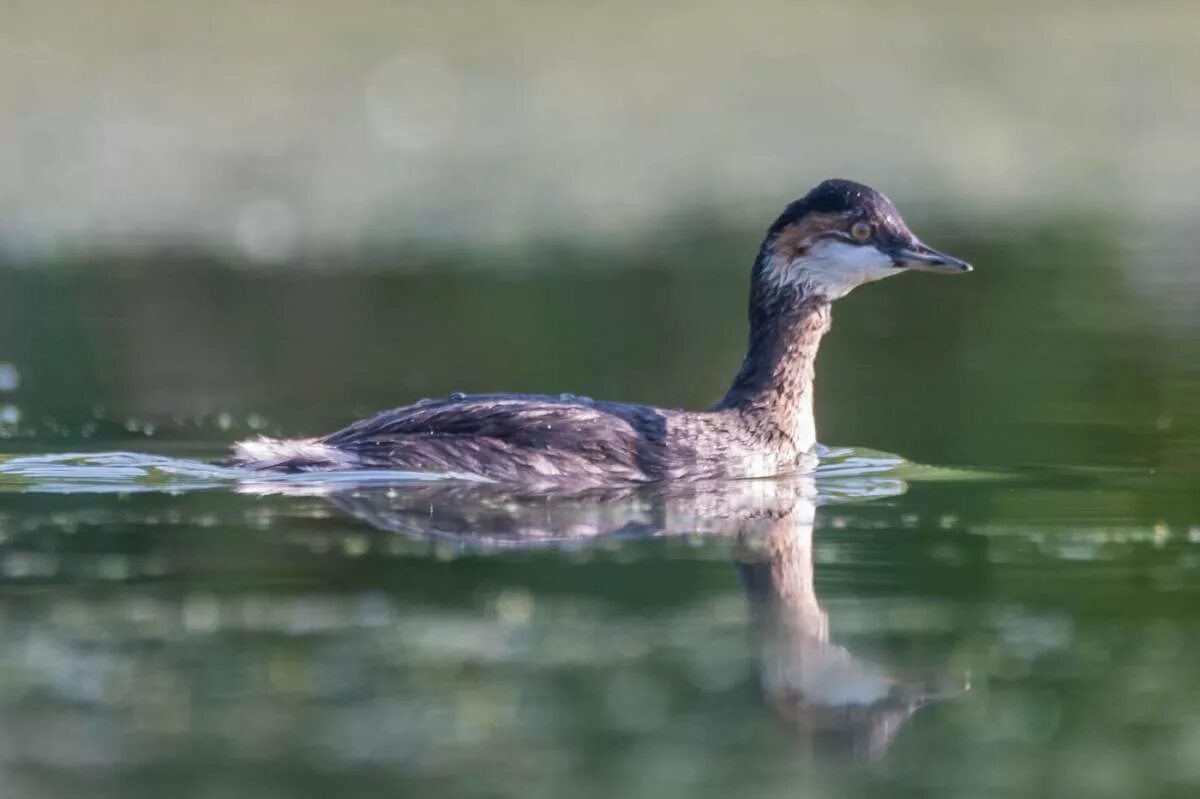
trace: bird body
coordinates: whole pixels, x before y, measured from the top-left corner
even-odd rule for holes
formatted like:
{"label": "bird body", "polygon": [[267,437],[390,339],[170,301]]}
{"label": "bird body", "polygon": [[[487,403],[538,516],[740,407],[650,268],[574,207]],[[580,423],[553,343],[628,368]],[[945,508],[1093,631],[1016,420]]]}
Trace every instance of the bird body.
{"label": "bird body", "polygon": [[467,474],[507,483],[585,485],[731,477],[762,477],[789,471],[809,447],[795,445],[781,431],[757,428],[739,409],[723,408],[700,412],[533,394],[454,395],[383,412],[322,438],[299,440],[256,439],[238,444],[235,459],[254,468],[299,471],[342,469],[392,469]]}
{"label": "bird body", "polygon": [[967,272],[969,265],[924,246],[908,230],[887,198],[860,183],[829,180],[789,206],[767,232],[751,274],[750,342],[741,368],[724,398],[711,410],[691,411],[559,396],[524,394],[457,394],[386,411],[320,438],[289,440],[261,438],[236,444],[233,461],[250,469],[276,471],[391,469],[464,474],[504,483],[578,486],[702,479],[767,477],[797,470],[816,442],[813,402],[816,357],[821,339],[829,328],[831,303],[860,284],[909,270]]}

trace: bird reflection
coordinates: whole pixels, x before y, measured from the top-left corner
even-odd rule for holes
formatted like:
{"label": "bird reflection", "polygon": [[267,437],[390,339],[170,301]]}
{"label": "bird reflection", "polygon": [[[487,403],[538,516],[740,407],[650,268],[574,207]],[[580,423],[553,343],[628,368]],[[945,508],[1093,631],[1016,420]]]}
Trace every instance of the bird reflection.
{"label": "bird reflection", "polygon": [[486,484],[434,483],[388,489],[365,486],[324,495],[338,509],[376,528],[442,546],[471,551],[517,548],[579,548],[614,539],[696,535],[725,537],[734,542],[735,557],[754,622],[761,688],[768,705],[795,730],[804,746],[868,759],[883,755],[912,713],[931,701],[961,693],[963,686],[941,693],[924,688],[928,681],[898,680],[886,668],[863,659],[830,638],[829,622],[814,586],[813,532],[819,504],[901,494],[906,486],[896,479],[870,478],[817,482],[811,476],[644,488],[618,488],[549,495],[522,492]]}
{"label": "bird reflection", "polygon": [[858,657],[846,648],[830,640],[828,617],[821,605],[814,586],[813,536],[815,507],[811,502],[797,501],[789,512],[772,521],[759,536],[741,541],[750,548],[739,565],[746,594],[760,628],[760,670],[763,692],[770,704],[811,745],[871,758],[883,755],[907,719],[926,703],[963,691],[932,692],[921,683],[897,680],[882,667]]}

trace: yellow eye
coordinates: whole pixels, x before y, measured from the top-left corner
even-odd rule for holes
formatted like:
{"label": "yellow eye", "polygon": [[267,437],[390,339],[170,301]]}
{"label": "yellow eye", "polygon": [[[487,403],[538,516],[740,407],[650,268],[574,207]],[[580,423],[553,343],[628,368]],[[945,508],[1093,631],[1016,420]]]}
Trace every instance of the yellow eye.
{"label": "yellow eye", "polygon": [[851,236],[856,240],[862,242],[870,238],[872,233],[872,229],[870,225],[864,222],[858,222],[853,224],[850,230]]}

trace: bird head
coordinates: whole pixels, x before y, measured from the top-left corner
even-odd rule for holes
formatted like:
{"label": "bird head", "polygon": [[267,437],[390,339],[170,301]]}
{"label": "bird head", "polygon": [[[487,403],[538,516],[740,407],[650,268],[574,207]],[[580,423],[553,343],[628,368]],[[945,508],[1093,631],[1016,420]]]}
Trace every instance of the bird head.
{"label": "bird head", "polygon": [[760,251],[754,275],[758,290],[773,294],[789,289],[799,289],[801,296],[836,300],[860,285],[912,270],[943,274],[956,274],[971,271],[970,264],[927,246],[911,232],[890,200],[870,187],[847,180],[825,180],[803,197],[790,204],[768,230]]}

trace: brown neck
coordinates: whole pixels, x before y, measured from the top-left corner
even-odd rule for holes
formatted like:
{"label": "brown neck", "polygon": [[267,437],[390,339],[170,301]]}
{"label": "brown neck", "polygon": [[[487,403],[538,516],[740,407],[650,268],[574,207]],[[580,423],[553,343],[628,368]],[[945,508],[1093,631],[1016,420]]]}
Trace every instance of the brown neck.
{"label": "brown neck", "polygon": [[767,297],[755,296],[752,300],[749,347],[740,370],[724,399],[718,404],[717,409],[734,409],[776,428],[791,439],[798,451],[805,451],[815,443],[813,400],[815,363],[821,339],[830,326],[830,301],[823,297],[803,297],[799,288],[788,287]]}

